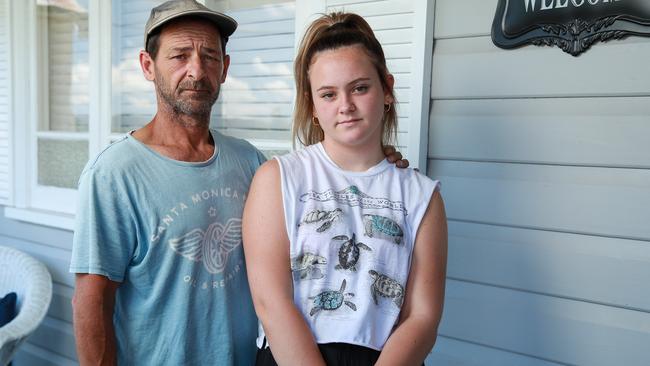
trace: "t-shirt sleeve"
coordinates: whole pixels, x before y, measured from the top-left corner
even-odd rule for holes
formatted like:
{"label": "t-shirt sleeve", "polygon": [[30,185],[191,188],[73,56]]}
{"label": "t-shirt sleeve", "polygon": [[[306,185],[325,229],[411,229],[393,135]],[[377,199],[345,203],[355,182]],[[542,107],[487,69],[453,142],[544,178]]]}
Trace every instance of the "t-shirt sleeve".
{"label": "t-shirt sleeve", "polygon": [[265,156],[259,149],[255,148],[256,157],[256,161],[257,165],[256,169],[260,166],[265,162],[267,161],[267,158]]}
{"label": "t-shirt sleeve", "polygon": [[103,173],[91,167],[86,169],[80,178],[78,190],[78,201],[70,269],[71,273],[83,273],[104,275],[113,281],[122,282],[129,264],[134,256],[137,235],[128,194],[114,176],[109,173]]}

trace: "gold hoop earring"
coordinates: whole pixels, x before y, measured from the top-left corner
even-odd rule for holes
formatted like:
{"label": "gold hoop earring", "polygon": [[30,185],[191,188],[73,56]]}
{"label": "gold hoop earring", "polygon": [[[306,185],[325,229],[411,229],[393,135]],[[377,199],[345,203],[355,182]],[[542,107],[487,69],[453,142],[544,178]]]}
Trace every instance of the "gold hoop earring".
{"label": "gold hoop earring", "polygon": [[314,115],[312,118],[312,122],[313,126],[320,127],[318,120]]}
{"label": "gold hoop earring", "polygon": [[388,113],[391,109],[391,104],[385,104],[385,108],[384,109],[385,113]]}

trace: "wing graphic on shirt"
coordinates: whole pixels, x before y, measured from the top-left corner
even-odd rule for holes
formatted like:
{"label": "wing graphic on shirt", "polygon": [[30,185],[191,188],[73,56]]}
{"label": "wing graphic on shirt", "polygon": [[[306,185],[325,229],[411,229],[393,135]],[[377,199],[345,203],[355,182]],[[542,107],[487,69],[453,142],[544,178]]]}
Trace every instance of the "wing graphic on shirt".
{"label": "wing graphic on shirt", "polygon": [[169,245],[175,252],[188,259],[197,262],[203,261],[204,266],[209,273],[219,273],[223,271],[226,265],[229,254],[241,244],[241,219],[237,219],[231,218],[224,224],[217,222],[212,223],[205,231],[199,229],[195,229],[180,237],[169,240]]}

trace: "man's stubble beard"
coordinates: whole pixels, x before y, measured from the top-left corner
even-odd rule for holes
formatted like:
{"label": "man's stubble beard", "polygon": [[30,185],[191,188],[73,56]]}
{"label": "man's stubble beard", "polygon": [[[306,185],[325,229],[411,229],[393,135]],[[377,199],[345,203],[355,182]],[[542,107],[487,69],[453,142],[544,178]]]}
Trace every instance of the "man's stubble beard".
{"label": "man's stubble beard", "polygon": [[[171,108],[173,114],[181,116],[187,116],[191,119],[181,118],[176,118],[173,120],[187,127],[208,127],[210,122],[210,116],[212,107],[218,98],[220,90],[220,85],[216,84],[215,91],[206,81],[195,81],[187,80],[180,82],[176,90],[171,90],[167,88],[166,78],[160,77],[154,80],[156,91],[161,101]],[[181,94],[183,89],[209,89],[212,93],[209,98],[201,98],[197,106],[196,99],[183,98]]]}

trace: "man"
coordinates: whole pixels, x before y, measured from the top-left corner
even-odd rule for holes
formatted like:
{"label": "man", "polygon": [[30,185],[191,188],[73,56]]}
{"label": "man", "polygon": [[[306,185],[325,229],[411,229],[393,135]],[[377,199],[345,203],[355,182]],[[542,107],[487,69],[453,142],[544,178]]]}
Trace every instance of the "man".
{"label": "man", "polygon": [[140,52],[140,64],[146,78],[154,83],[157,97],[157,111],[151,122],[108,147],[86,165],[79,182],[79,202],[70,271],[77,274],[73,308],[78,357],[81,364],[176,365],[251,365],[254,359],[257,322],[250,296],[241,244],[241,218],[244,202],[254,172],[264,159],[261,153],[245,141],[225,136],[209,128],[210,112],[226,77],[230,60],[225,51],[226,41],[238,26],[234,20],[190,0],[172,0],[154,8],[145,28],[145,51]]}
{"label": "man", "polygon": [[157,112],[150,123],[107,148],[88,164],[81,176],[79,188],[80,202],[74,239],[71,271],[77,274],[74,301],[74,325],[80,364],[191,365],[237,365],[253,363],[257,322],[251,302],[241,247],[241,215],[246,193],[255,170],[265,158],[248,143],[209,130],[210,112],[227,74],[230,59],[225,53],[225,43],[237,26],[234,20],[190,0],[168,2],[153,9],[145,30],[145,51],[140,52],[140,62],[145,78],[154,82],[157,96]]}

